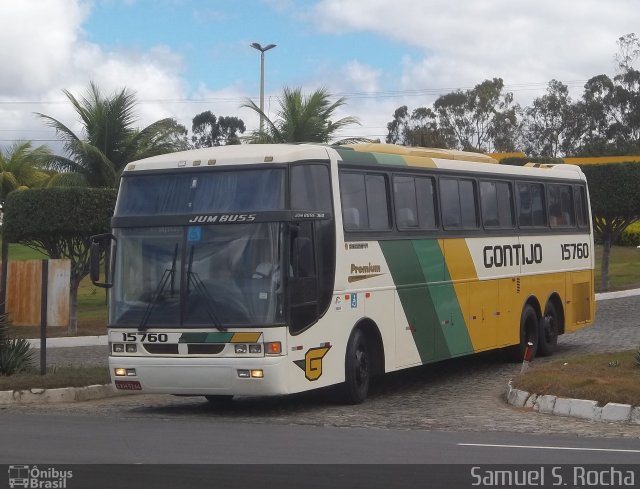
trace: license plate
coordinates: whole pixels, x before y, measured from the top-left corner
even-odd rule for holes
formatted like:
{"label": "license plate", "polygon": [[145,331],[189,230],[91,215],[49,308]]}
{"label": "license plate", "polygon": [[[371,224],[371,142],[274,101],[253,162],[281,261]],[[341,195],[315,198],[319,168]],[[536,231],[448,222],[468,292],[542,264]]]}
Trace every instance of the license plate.
{"label": "license plate", "polygon": [[143,390],[139,381],[131,381],[119,380],[115,380],[115,387],[120,390]]}

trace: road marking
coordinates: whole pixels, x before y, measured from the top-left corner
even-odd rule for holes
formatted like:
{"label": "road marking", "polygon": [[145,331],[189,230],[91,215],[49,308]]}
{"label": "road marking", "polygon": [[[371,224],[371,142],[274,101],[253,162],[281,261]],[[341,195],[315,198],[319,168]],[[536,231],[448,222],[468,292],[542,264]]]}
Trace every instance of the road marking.
{"label": "road marking", "polygon": [[572,447],[544,446],[535,446],[513,445],[489,444],[460,443],[459,443],[456,445],[463,446],[485,447],[502,448],[511,448],[534,449],[559,450],[589,451],[611,452],[640,453],[640,449],[626,449],[604,448],[594,448]]}

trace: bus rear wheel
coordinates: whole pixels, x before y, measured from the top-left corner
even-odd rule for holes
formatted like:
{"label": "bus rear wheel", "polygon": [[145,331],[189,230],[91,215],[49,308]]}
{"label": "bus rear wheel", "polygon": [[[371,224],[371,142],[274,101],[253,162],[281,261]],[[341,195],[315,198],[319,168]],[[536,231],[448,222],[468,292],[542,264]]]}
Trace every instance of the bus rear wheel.
{"label": "bus rear wheel", "polygon": [[522,312],[520,326],[520,343],[507,348],[507,354],[510,361],[519,362],[523,361],[528,342],[533,344],[533,350],[530,359],[534,358],[538,349],[540,335],[539,330],[539,323],[538,316],[534,308],[530,304],[526,304]]}
{"label": "bus rear wheel", "polygon": [[553,303],[548,302],[545,308],[544,314],[540,320],[539,329],[539,335],[538,354],[541,356],[548,356],[554,353],[557,347],[559,327],[559,316]]}
{"label": "bus rear wheel", "polygon": [[345,402],[349,404],[361,404],[366,398],[368,393],[371,380],[372,371],[371,367],[372,365],[371,350],[364,333],[361,329],[357,329],[352,333],[347,346],[345,362],[345,381],[342,387],[342,397]]}

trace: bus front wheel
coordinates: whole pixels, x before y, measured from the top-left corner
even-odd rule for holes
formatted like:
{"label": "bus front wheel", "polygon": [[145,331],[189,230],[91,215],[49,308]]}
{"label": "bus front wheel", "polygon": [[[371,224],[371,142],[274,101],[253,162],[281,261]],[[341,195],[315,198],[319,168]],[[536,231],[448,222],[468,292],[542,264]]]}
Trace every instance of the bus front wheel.
{"label": "bus front wheel", "polygon": [[205,395],[206,400],[212,405],[222,407],[226,405],[230,405],[233,400],[234,395]]}
{"label": "bus front wheel", "polygon": [[352,334],[350,338],[347,346],[345,362],[345,382],[342,387],[343,400],[347,403],[352,404],[360,404],[366,399],[369,389],[372,371],[371,368],[372,364],[371,351],[364,332],[360,329],[356,329]]}

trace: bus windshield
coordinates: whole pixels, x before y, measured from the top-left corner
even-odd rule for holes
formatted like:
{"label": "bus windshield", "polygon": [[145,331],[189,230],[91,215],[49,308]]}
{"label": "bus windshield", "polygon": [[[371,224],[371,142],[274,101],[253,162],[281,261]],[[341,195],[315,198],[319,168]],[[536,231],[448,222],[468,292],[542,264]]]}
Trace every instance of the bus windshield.
{"label": "bus windshield", "polygon": [[280,210],[284,209],[284,170],[276,168],[249,169],[235,170],[203,171],[175,174],[168,173],[154,174],[136,174],[123,177],[115,212],[115,217],[168,216],[182,214]]}
{"label": "bus windshield", "polygon": [[115,273],[111,299],[110,322],[111,326],[150,327],[218,327],[281,324],[283,320],[281,273],[283,223],[252,223],[209,226],[122,228],[113,230],[117,240]]}

